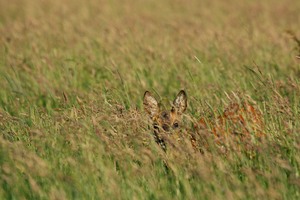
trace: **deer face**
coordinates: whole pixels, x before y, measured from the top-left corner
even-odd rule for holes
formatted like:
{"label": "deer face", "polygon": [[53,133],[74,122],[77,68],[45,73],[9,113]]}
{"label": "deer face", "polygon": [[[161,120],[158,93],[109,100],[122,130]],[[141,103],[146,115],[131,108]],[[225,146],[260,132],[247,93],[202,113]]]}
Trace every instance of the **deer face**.
{"label": "deer face", "polygon": [[159,105],[156,99],[153,97],[151,93],[147,91],[145,92],[143,102],[145,111],[146,111],[152,120],[154,129],[157,132],[163,131],[166,132],[170,132],[178,130],[181,124],[181,121],[182,115],[186,109],[187,105],[187,96],[184,90],[181,90],[176,97],[173,102],[173,104],[170,110],[162,110]]}

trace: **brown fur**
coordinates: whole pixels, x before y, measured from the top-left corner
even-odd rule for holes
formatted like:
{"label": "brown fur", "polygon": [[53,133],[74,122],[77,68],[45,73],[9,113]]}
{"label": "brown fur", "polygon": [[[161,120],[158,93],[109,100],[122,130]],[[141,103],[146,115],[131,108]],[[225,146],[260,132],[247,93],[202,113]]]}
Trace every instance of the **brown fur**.
{"label": "brown fur", "polygon": [[177,95],[173,102],[172,108],[169,110],[164,110],[160,107],[158,102],[155,98],[151,93],[147,91],[145,92],[143,102],[145,111],[146,111],[152,120],[154,129],[154,134],[156,142],[161,145],[164,150],[166,150],[166,147],[164,138],[164,134],[168,134],[176,132],[178,132],[179,128],[180,128],[182,119],[182,115],[185,111],[187,107],[187,96],[184,90],[181,90]]}

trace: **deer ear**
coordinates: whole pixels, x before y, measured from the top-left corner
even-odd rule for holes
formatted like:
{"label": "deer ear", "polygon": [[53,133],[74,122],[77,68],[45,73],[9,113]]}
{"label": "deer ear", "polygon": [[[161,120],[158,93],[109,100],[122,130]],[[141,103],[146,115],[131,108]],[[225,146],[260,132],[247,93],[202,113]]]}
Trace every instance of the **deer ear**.
{"label": "deer ear", "polygon": [[145,111],[149,114],[151,118],[158,114],[159,112],[159,108],[157,100],[155,99],[149,91],[146,91],[144,94],[143,103]]}
{"label": "deer ear", "polygon": [[173,106],[172,110],[176,109],[174,110],[179,113],[182,113],[186,110],[187,106],[187,96],[184,90],[181,90],[177,95],[173,102]]}

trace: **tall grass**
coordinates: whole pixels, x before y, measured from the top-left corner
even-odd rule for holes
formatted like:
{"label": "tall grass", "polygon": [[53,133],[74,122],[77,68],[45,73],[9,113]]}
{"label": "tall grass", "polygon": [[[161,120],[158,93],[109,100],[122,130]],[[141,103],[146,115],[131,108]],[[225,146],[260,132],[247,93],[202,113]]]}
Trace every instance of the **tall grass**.
{"label": "tall grass", "polygon": [[[37,1],[0,1],[0,149],[0,199],[7,199],[225,199],[299,199],[300,142],[299,105],[300,99],[298,45],[295,41],[299,38],[300,4],[297,0],[278,1],[187,1],[122,1]],[[265,137],[261,139],[252,138],[250,152],[243,141],[239,144],[229,138],[226,144],[229,150],[226,154],[220,152],[208,130],[198,132],[208,143],[210,148],[195,152],[187,138],[181,142],[170,141],[170,150],[163,152],[155,142],[152,135],[151,124],[142,108],[142,98],[145,90],[151,90],[166,106],[180,89],[185,89],[188,95],[188,109],[186,113],[183,134],[193,130],[193,124],[203,117],[208,120],[219,113],[233,100],[248,99],[263,115]],[[234,145],[239,145],[239,150],[235,150]]]}

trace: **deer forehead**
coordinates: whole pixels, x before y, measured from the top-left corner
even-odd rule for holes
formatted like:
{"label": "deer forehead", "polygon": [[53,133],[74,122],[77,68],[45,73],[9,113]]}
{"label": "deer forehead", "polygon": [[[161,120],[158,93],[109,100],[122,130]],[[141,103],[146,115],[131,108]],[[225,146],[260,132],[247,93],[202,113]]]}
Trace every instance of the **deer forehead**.
{"label": "deer forehead", "polygon": [[157,121],[161,123],[172,123],[177,120],[178,120],[179,116],[176,112],[168,111],[163,111],[159,113],[157,117],[156,115],[156,119],[155,117],[156,121]]}

